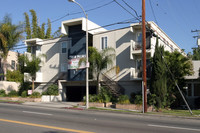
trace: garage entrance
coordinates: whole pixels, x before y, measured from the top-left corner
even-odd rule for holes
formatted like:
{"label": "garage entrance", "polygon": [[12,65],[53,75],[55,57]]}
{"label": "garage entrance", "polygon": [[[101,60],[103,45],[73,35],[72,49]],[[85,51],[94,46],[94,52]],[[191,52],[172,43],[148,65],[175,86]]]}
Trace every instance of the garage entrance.
{"label": "garage entrance", "polygon": [[[84,86],[67,86],[66,92],[67,100],[67,101],[76,102],[82,101],[84,96],[86,95],[86,87]],[[97,93],[96,88],[96,86],[90,86],[89,89],[89,94],[95,94]]]}

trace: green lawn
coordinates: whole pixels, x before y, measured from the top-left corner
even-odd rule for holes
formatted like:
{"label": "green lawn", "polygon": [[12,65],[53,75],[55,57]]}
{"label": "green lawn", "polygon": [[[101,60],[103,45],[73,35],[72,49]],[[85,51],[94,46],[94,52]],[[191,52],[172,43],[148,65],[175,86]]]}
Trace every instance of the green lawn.
{"label": "green lawn", "polygon": [[193,115],[190,114],[189,110],[163,110],[160,112],[150,112],[150,114],[154,114],[167,115],[179,116],[194,117],[199,117],[200,119],[200,110],[192,110]]}
{"label": "green lawn", "polygon": [[[147,114],[163,115],[179,116],[190,117],[195,117],[200,118],[200,110],[192,110],[193,115],[192,116],[188,110],[163,110],[160,112],[148,112]],[[102,108],[91,107],[88,109],[95,110],[103,110],[108,111],[121,112],[125,112],[132,113],[137,114],[135,113],[141,114],[141,112],[132,111],[124,110],[117,110]]]}

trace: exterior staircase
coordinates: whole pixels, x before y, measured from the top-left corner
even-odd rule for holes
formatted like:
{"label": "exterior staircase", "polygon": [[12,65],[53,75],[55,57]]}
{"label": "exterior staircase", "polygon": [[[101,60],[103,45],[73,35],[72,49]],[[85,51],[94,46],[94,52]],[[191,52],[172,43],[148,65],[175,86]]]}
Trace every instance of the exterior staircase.
{"label": "exterior staircase", "polygon": [[105,74],[102,73],[101,76],[102,74],[102,78],[101,85],[104,86],[108,87],[111,92],[113,95],[113,96],[118,97],[123,94],[124,94],[124,88],[115,81],[113,81],[110,77]]}

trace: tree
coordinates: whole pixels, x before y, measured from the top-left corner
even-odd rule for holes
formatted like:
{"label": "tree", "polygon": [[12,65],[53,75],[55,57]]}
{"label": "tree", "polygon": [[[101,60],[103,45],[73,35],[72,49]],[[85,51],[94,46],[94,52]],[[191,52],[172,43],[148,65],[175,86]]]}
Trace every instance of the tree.
{"label": "tree", "polygon": [[[116,55],[115,54],[115,49],[113,48],[108,48],[101,50],[103,51],[98,51],[97,49],[93,47],[90,47],[88,48],[89,52],[89,58],[90,66],[89,68],[90,74],[96,74],[97,78],[97,88],[99,92],[100,86],[100,78],[99,80],[100,76],[100,75],[103,70],[107,69],[108,66],[113,64],[113,60],[114,60]],[[81,58],[79,62],[79,67],[83,61],[84,62],[85,62],[85,58]]]}
{"label": "tree", "polygon": [[45,39],[45,23],[43,23],[41,29],[41,39]]}
{"label": "tree", "polygon": [[19,70],[15,70],[13,71],[7,70],[7,75],[6,73],[7,81],[19,82],[22,83],[24,76]]}
{"label": "tree", "polygon": [[32,16],[32,37],[30,38],[37,38],[38,36],[37,32],[38,33],[37,31],[38,27],[37,20],[37,16],[35,10],[31,9],[30,11]]}
{"label": "tree", "polygon": [[164,47],[162,46],[158,46],[158,37],[157,39],[155,48],[155,52],[152,60],[152,71],[150,83],[150,90],[152,95],[156,95],[156,100],[155,98],[156,104],[154,105],[158,108],[162,108],[166,106],[167,94],[167,81],[166,68],[165,63],[163,58],[164,54]]}
{"label": "tree", "polygon": [[200,47],[196,47],[198,48],[193,48],[193,52],[192,59],[195,60],[200,60]]}
{"label": "tree", "polygon": [[26,12],[24,13],[25,17],[25,21],[26,25],[25,30],[27,37],[26,35],[26,39],[31,39],[32,35],[31,37],[31,30],[29,18],[28,14]]}
{"label": "tree", "polygon": [[49,18],[48,21],[48,26],[46,34],[46,38],[45,36],[46,39],[51,38],[51,22]]}
{"label": "tree", "polygon": [[59,27],[57,31],[54,32],[53,37],[55,38],[64,36],[63,35],[61,32],[61,27]]}
{"label": "tree", "polygon": [[40,69],[40,65],[38,64],[42,63],[42,59],[41,61],[42,56],[45,56],[43,55],[37,57],[34,55],[32,55],[31,58],[29,58],[26,56],[24,56],[24,61],[25,65],[24,72],[26,72],[30,74],[32,81],[32,91],[34,91],[34,82],[36,78],[36,71],[37,73]]}
{"label": "tree", "polygon": [[48,27],[46,33],[45,32],[45,25],[47,24],[43,23],[42,23],[41,27],[39,24],[38,26],[37,18],[38,20],[35,10],[31,9],[30,11],[32,18],[32,23],[30,27],[29,16],[25,11],[24,16],[25,14],[26,31],[25,29],[26,33],[26,39],[37,38],[44,39],[48,39],[52,37],[51,34],[51,22],[49,18],[48,21]]}
{"label": "tree", "polygon": [[185,86],[185,81],[184,77],[188,75],[192,75],[193,73],[193,66],[191,60],[187,57],[183,55],[179,52],[177,51],[173,51],[175,52],[169,53],[167,50],[165,53],[165,58],[167,66],[170,71],[167,72],[167,76],[168,92],[168,105],[172,107],[173,106],[178,106],[180,105],[182,100],[181,101],[181,96],[177,88],[176,87],[175,83],[177,83],[181,89],[182,88]]}
{"label": "tree", "polygon": [[7,62],[7,58],[9,50],[13,48],[23,37],[22,35],[23,31],[21,27],[21,25],[16,25],[12,24],[12,20],[7,14],[4,18],[3,22],[1,23],[0,24],[0,44],[1,56],[3,59],[3,64],[4,68],[3,66],[4,72],[4,80],[6,80],[6,77],[5,77],[7,70],[7,65],[6,67]]}

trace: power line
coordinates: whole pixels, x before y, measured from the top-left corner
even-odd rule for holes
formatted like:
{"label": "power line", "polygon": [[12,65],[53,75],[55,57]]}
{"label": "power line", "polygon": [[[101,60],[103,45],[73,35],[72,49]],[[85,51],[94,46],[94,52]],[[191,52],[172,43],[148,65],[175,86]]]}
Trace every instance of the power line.
{"label": "power line", "polygon": [[155,20],[158,25],[158,22],[156,18],[154,10],[152,5],[151,0],[149,0],[150,6]]}
{"label": "power line", "polygon": [[[100,8],[104,7],[108,5],[109,5],[115,1],[113,0],[105,4],[98,6],[97,7],[86,10],[86,12],[88,12],[99,9]],[[52,21],[51,23],[53,23],[64,18],[68,16],[80,14],[83,12],[75,12],[73,13],[69,13],[59,18]]]}
{"label": "power line", "polygon": [[121,7],[127,12],[140,22],[141,22],[140,18],[139,18],[134,15],[123,6],[118,2],[116,1],[118,0],[114,0],[115,4],[116,3]]}
{"label": "power line", "polygon": [[126,2],[123,0],[122,0],[129,8],[133,10],[138,18],[140,18],[142,17],[138,15],[137,11],[133,8]]}

